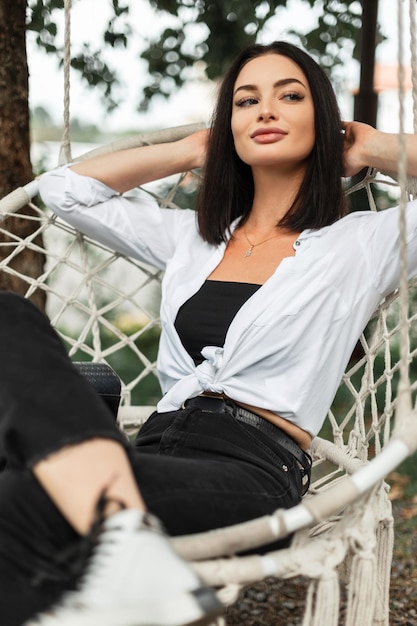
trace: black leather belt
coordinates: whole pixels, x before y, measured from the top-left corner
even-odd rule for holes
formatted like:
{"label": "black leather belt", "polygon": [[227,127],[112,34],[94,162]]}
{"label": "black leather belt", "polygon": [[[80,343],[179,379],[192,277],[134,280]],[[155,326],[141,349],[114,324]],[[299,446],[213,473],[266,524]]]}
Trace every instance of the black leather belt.
{"label": "black leather belt", "polygon": [[227,413],[233,415],[236,419],[257,429],[272,438],[281,445],[296,458],[302,472],[302,477],[308,479],[302,483],[308,487],[311,467],[311,456],[301,449],[294,439],[293,439],[279,427],[270,422],[266,419],[248,410],[241,407],[231,400],[215,397],[201,395],[186,400],[183,404],[183,408],[194,407],[204,412],[221,413]]}

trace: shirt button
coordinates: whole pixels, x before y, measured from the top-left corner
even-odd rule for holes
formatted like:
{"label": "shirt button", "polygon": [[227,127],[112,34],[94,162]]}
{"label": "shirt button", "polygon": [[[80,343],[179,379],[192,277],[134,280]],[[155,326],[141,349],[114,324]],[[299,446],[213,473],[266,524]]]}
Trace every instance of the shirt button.
{"label": "shirt button", "polygon": [[301,245],[301,242],[297,239],[294,244],[294,245],[298,247],[299,246]]}

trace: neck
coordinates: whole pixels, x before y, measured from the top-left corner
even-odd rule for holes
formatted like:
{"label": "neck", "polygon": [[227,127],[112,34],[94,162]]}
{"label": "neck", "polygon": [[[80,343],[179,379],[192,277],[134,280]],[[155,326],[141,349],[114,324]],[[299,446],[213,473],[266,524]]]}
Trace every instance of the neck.
{"label": "neck", "polygon": [[275,169],[269,169],[263,168],[258,170],[253,168],[254,190],[254,198],[253,205],[247,223],[264,232],[269,230],[283,218],[291,207],[298,192],[305,173],[305,169],[284,173]]}

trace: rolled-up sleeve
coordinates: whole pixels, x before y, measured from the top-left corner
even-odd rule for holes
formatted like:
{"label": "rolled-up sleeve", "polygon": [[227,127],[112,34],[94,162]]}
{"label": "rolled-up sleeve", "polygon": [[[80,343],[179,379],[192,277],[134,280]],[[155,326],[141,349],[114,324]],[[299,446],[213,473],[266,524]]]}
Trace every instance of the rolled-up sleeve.
{"label": "rolled-up sleeve", "polygon": [[158,268],[164,270],[167,262],[171,258],[180,239],[185,222],[195,221],[194,212],[189,210],[161,209],[155,199],[143,190],[136,190],[127,194],[121,195],[96,179],[79,175],[66,165],[41,176],[39,182],[39,192],[44,203],[56,214],[82,233],[122,254],[133,257]]}
{"label": "rolled-up sleeve", "polygon": [[[397,289],[400,281],[400,239],[399,222],[400,216],[398,206],[376,213],[370,213],[367,219],[362,220],[359,236],[368,262],[372,282],[379,293],[385,296]],[[417,201],[411,201],[406,208],[406,237],[408,274],[409,280],[417,275]]]}

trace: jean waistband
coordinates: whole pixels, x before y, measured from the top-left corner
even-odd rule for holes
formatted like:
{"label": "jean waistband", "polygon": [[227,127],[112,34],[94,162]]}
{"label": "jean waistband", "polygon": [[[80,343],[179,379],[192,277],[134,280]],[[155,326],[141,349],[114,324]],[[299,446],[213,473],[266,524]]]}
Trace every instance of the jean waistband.
{"label": "jean waistband", "polygon": [[215,397],[205,396],[201,395],[186,400],[183,404],[183,408],[194,407],[199,409],[204,412],[223,413],[227,413],[233,415],[237,420],[247,424],[257,429],[272,438],[294,456],[298,462],[302,471],[302,478],[307,477],[309,481],[311,466],[311,457],[297,443],[297,442],[286,433],[282,429],[266,419],[248,410],[241,407],[231,400]]}

